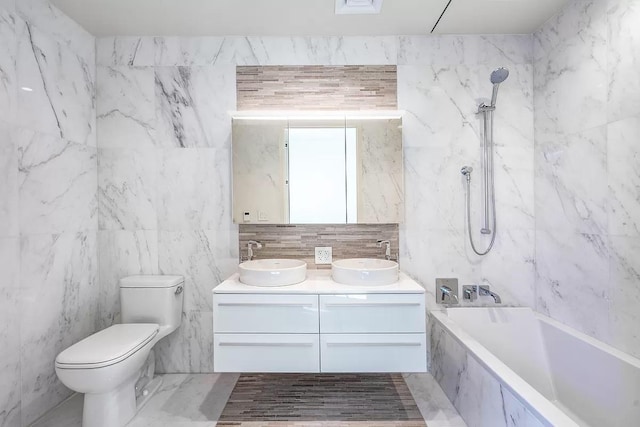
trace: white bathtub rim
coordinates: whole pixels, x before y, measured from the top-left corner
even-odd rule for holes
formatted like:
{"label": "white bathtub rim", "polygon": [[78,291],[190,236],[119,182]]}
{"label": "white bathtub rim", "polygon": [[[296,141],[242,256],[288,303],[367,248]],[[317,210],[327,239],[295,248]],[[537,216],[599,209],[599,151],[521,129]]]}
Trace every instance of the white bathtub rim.
{"label": "white bathtub rim", "polygon": [[560,330],[577,338],[598,349],[615,357],[639,370],[640,370],[640,359],[637,358],[614,347],[566,325],[556,320],[535,311],[534,314],[540,321],[547,323]]}
{"label": "white bathtub rim", "polygon": [[540,421],[550,427],[558,426],[569,427],[580,427],[580,425],[516,373],[497,357],[473,338],[443,312],[439,311],[431,311],[431,316],[450,332],[452,337],[469,351],[477,362],[487,369],[501,384],[513,394],[515,398],[531,411]]}

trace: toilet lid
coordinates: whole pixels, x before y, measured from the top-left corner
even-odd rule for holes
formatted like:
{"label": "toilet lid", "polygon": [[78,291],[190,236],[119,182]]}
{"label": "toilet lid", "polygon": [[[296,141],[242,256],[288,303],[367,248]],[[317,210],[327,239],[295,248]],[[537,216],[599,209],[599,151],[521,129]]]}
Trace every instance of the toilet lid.
{"label": "toilet lid", "polygon": [[129,357],[153,339],[158,332],[159,328],[158,324],[141,324],[117,324],[96,333],[75,344],[60,353],[56,359],[56,366],[64,368],[97,368],[111,365],[119,362]]}

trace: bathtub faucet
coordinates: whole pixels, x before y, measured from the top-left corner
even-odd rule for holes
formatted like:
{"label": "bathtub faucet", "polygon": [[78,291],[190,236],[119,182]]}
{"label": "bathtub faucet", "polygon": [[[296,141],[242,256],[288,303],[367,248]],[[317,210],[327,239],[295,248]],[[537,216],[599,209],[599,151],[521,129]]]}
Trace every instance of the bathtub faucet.
{"label": "bathtub faucet", "polygon": [[459,303],[458,297],[453,291],[450,287],[443,285],[439,287],[442,293],[441,297],[441,301],[445,302],[448,301],[453,301],[454,305]]}
{"label": "bathtub faucet", "polygon": [[483,285],[485,286],[480,285],[482,286],[478,286],[478,292],[480,296],[491,296],[494,300],[496,304],[500,304],[501,303],[501,299],[499,295],[491,291],[490,292],[489,286]]}

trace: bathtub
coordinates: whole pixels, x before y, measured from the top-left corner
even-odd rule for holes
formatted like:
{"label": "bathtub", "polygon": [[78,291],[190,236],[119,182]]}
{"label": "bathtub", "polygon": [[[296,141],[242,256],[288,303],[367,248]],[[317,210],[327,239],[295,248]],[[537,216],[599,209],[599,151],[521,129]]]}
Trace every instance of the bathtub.
{"label": "bathtub", "polygon": [[475,308],[451,308],[443,312],[430,312],[431,342],[431,371],[444,391],[470,427],[532,426],[640,427],[640,360],[635,358],[527,308]]}

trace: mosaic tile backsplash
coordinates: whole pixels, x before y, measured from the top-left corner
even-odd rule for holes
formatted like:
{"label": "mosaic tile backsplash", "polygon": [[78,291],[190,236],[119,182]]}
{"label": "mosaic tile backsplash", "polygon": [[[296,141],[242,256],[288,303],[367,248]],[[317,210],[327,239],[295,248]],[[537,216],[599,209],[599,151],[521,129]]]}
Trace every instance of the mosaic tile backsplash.
{"label": "mosaic tile backsplash", "polygon": [[329,269],[331,265],[315,265],[315,247],[332,247],[333,260],[351,258],[379,258],[384,259],[384,248],[378,248],[376,243],[377,239],[390,240],[392,259],[397,260],[399,244],[399,231],[398,224],[372,224],[326,225],[250,225],[240,224],[239,229],[239,237],[240,253],[243,260],[247,258],[247,244],[249,240],[259,241],[263,245],[262,249],[254,250],[254,259],[284,258],[289,259],[300,259],[306,261],[309,269]]}
{"label": "mosaic tile backsplash", "polygon": [[237,110],[285,110],[289,109],[318,110],[397,110],[397,67],[393,65],[350,65],[348,66],[240,66],[236,67],[237,93]]}

